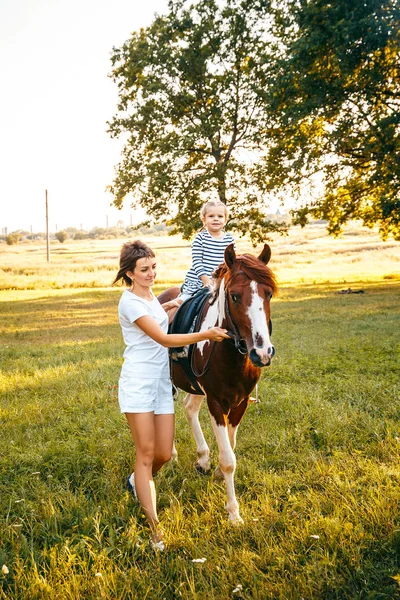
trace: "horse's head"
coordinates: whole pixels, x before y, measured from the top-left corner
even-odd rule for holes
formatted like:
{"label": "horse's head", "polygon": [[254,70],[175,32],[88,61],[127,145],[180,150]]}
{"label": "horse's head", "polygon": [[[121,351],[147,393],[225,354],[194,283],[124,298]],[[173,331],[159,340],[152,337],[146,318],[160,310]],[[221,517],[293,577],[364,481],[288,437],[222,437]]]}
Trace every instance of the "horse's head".
{"label": "horse's head", "polygon": [[267,267],[271,254],[271,248],[266,244],[258,258],[248,254],[236,256],[234,245],[230,244],[225,251],[225,264],[218,268],[215,274],[217,278],[220,324],[224,320],[228,330],[233,332],[239,352],[244,345],[250,359],[255,366],[260,367],[269,365],[275,353],[270,337],[272,330],[270,308],[270,300],[278,288],[272,271]]}

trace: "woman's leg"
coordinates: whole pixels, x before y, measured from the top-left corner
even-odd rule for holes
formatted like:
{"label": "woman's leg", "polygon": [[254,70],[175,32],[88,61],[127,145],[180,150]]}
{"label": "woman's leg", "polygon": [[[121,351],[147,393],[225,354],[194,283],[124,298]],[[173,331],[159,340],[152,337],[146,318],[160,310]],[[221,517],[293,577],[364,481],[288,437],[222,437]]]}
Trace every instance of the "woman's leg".
{"label": "woman's leg", "polygon": [[156,505],[156,496],[152,474],[155,449],[155,422],[153,411],[146,413],[125,413],[126,415],[136,449],[135,476],[135,486],[138,499],[142,507],[151,529],[152,533],[157,530],[158,520]]}
{"label": "woman's leg", "polygon": [[161,534],[158,530],[158,518],[156,504],[156,494],[152,475],[158,471],[164,464],[170,460],[172,451],[174,431],[174,415],[155,415],[151,413],[125,413],[127,418],[136,449],[135,476],[135,485],[137,496],[149,523],[154,542],[161,538]]}
{"label": "woman's leg", "polygon": [[152,475],[156,474],[163,465],[171,460],[174,438],[174,414],[161,414],[159,415],[155,415],[154,419],[155,427],[155,450]]}

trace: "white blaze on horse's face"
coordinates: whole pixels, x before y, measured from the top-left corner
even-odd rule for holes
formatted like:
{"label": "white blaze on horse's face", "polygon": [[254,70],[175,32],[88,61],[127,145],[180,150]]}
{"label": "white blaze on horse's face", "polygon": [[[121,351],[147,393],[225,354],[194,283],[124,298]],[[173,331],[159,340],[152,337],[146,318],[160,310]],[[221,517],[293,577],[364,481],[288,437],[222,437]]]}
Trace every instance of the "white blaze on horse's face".
{"label": "white blaze on horse's face", "polygon": [[251,326],[251,333],[253,344],[253,351],[258,355],[259,359],[263,365],[269,365],[274,354],[274,350],[270,338],[268,325],[269,317],[266,313],[264,306],[264,296],[261,285],[254,281],[251,281],[250,285],[251,291],[251,302],[247,312]]}
{"label": "white blaze on horse's face", "polygon": [[224,280],[222,280],[220,286],[218,298],[218,326],[222,328],[222,323],[225,317],[225,284]]}

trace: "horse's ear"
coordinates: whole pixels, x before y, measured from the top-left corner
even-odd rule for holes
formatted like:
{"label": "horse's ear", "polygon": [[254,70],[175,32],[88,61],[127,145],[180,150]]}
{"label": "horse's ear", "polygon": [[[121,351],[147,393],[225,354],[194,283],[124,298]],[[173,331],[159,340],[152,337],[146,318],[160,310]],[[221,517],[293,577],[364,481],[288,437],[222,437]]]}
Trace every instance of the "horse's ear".
{"label": "horse's ear", "polygon": [[265,244],[263,249],[261,253],[258,257],[258,259],[262,261],[265,265],[267,265],[271,257],[271,249],[269,245],[267,244]]}
{"label": "horse's ear", "polygon": [[236,255],[233,242],[226,247],[224,254],[225,262],[230,269],[235,262],[236,260]]}

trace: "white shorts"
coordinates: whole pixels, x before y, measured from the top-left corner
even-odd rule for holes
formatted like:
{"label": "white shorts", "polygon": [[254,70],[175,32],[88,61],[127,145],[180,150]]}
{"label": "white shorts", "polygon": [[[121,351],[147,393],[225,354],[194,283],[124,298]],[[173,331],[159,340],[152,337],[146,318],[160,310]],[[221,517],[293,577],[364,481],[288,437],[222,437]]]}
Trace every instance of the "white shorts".
{"label": "white shorts", "polygon": [[174,414],[174,403],[172,391],[172,384],[170,378],[156,379],[137,378],[122,376],[119,381],[118,396],[121,413],[141,413],[154,412],[154,414]]}

